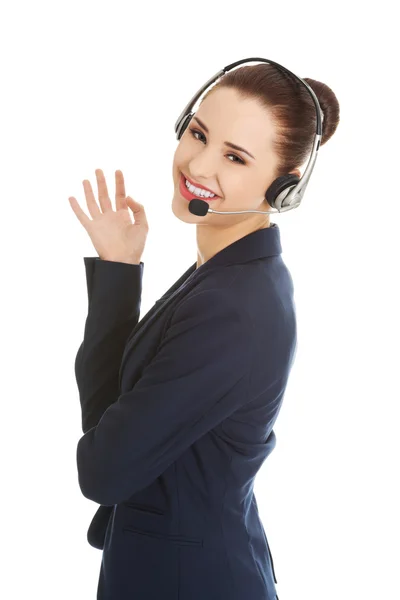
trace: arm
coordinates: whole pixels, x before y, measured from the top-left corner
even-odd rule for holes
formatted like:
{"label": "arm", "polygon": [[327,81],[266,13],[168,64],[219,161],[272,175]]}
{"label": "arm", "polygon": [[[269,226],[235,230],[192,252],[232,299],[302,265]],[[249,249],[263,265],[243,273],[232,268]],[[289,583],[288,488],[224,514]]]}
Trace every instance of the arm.
{"label": "arm", "polygon": [[184,299],[177,308],[156,355],[144,370],[142,376],[131,391],[122,394],[111,405],[109,393],[116,392],[106,386],[98,390],[97,402],[106,408],[102,418],[86,431],[77,444],[77,463],[80,488],[84,496],[100,504],[111,505],[125,501],[132,495],[150,484],[197,440],[252,398],[248,390],[252,359],[252,326],[250,318],[228,290],[211,289],[199,292]]}
{"label": "arm", "polygon": [[100,258],[84,257],[88,296],[88,311],[84,331],[84,338],[77,352],[74,366],[82,410],[82,428],[84,433],[95,427],[108,407],[117,400],[119,392],[119,369],[126,341],[139,320],[142,288],[142,280],[144,263],[132,264],[102,260]]}

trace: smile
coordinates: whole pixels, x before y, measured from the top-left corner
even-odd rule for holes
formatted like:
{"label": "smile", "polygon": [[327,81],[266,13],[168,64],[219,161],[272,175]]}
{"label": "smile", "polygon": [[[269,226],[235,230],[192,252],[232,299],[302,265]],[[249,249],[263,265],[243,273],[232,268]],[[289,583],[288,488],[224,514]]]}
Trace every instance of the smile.
{"label": "smile", "polygon": [[205,187],[207,186],[202,186],[201,184],[197,183],[189,178],[187,177],[182,173],[184,177],[186,180],[186,185],[189,185],[194,187],[192,188],[197,188],[203,192],[201,193],[209,193],[214,195],[215,196],[219,196],[212,189]]}
{"label": "smile", "polygon": [[[217,194],[211,197],[206,196],[198,195],[194,192],[190,191],[187,187],[186,182],[186,177],[180,172],[180,182],[179,189],[182,196],[189,201],[195,198],[201,199],[207,202],[210,202],[220,198]],[[198,186],[193,186],[196,187]]]}

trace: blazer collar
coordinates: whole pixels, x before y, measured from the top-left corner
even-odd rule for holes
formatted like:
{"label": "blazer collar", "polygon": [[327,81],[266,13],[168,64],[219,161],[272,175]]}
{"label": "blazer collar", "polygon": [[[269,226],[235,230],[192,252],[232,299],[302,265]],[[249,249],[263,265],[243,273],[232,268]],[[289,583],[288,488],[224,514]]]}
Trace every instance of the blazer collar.
{"label": "blazer collar", "polygon": [[221,267],[233,264],[239,264],[266,257],[277,255],[282,253],[280,234],[279,226],[275,223],[271,223],[269,228],[257,230],[241,238],[227,246],[218,252],[206,262],[197,268],[197,260],[193,263],[165,293],[157,300],[155,304],[162,302],[179,288],[185,282],[190,278],[197,277],[215,267]]}
{"label": "blazer collar", "polygon": [[[241,238],[222,249],[196,270],[206,270],[214,267],[225,266],[232,264],[240,264],[262,258],[280,254],[282,251],[279,226],[275,223],[271,223],[270,227],[257,230]],[[190,268],[196,269],[197,262]]]}

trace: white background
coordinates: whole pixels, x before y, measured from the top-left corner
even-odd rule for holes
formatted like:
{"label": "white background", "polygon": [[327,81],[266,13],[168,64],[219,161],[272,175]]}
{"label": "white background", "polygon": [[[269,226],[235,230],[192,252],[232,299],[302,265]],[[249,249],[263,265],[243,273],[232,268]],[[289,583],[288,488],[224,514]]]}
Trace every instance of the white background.
{"label": "white background", "polygon": [[341,121],[332,139],[321,149],[301,207],[270,219],[280,226],[284,260],[294,279],[298,324],[299,346],[280,415],[274,428],[278,443],[256,478],[255,492],[273,556],[280,600],[399,600],[399,383],[399,300],[398,65],[393,58],[399,49],[392,2],[381,2],[376,6],[347,2],[323,5],[315,3],[151,2],[5,2],[0,10],[1,89],[0,99],[2,300],[2,502],[0,596],[8,600],[36,597],[51,600],[95,598],[102,552],[88,545],[85,534],[98,505],[82,496],[77,481],[76,446],[82,435],[80,405],[73,367],[88,308],[83,257],[98,255],[67,200],[74,195],[88,215],[81,181],[88,178],[96,190],[95,168],[103,169],[112,195],[116,168],[124,172],[127,192],[145,206],[150,229],[145,252],[141,316],[197,258],[195,227],[178,220],[171,212],[173,154],[177,144],[173,127],[177,118],[193,94],[222,67],[242,58],[259,57],[274,60],[300,76],[320,80],[333,89],[340,103]]}

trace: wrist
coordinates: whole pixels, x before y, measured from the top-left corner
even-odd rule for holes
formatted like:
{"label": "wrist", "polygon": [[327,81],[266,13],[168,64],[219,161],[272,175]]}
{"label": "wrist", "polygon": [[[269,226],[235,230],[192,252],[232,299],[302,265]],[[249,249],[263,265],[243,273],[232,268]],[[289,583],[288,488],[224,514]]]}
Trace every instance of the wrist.
{"label": "wrist", "polygon": [[141,260],[136,258],[118,258],[104,257],[100,257],[102,261],[103,260],[111,262],[118,262],[127,264],[138,265],[140,264]]}

